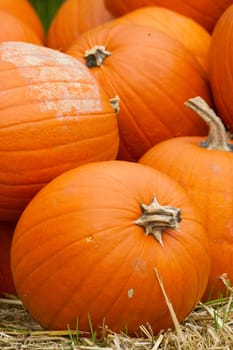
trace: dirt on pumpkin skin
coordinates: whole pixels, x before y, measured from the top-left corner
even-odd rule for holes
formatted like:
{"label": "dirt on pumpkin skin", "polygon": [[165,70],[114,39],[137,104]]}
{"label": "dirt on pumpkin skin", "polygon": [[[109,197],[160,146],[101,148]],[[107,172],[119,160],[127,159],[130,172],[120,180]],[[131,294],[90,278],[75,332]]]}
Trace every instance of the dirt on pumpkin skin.
{"label": "dirt on pumpkin skin", "polygon": [[15,297],[10,295],[0,298],[0,349],[15,350],[22,350],[26,349],[35,350],[86,350],[94,350],[98,349],[113,350],[126,350],[130,349],[139,350],[157,350],[161,349],[166,350],[191,350],[198,349],[203,350],[208,349],[215,350],[229,350],[233,349],[233,293],[229,297],[212,303],[206,304],[199,303],[191,314],[186,318],[182,324],[176,325],[175,330],[161,331],[158,335],[153,335],[149,325],[141,325],[141,335],[131,338],[124,334],[116,334],[109,331],[107,335],[103,330],[103,335],[100,339],[96,339],[95,334],[81,334],[76,330],[72,331],[68,329],[61,331],[46,331],[39,326],[30,316],[23,307],[22,302]]}

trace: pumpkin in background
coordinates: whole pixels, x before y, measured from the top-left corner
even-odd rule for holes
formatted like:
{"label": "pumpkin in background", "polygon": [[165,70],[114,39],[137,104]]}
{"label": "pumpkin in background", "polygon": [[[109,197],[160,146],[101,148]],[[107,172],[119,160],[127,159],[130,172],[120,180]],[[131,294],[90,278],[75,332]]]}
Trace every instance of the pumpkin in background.
{"label": "pumpkin in background", "polygon": [[28,0],[0,0],[0,10],[4,10],[8,12],[16,17],[20,20],[24,22],[31,30],[35,32],[39,39],[44,43],[45,39],[45,35],[43,26],[41,21],[38,15],[31,4]]}
{"label": "pumpkin in background", "polygon": [[15,225],[15,223],[12,223],[0,222],[0,295],[4,293],[10,293],[12,294],[16,293],[12,275],[11,268],[10,256],[11,246],[13,236]]}
{"label": "pumpkin in background", "polygon": [[232,103],[233,99],[233,82],[232,78],[233,70],[233,5],[226,10],[217,23],[214,31],[212,37],[210,50],[209,69],[209,76],[211,88],[217,112],[227,127],[233,133],[233,107]]}
{"label": "pumpkin in background", "polygon": [[70,48],[67,53],[84,63],[90,68],[90,72],[94,75],[109,97],[118,95],[120,99],[120,109],[118,115],[118,121],[120,136],[120,143],[118,159],[135,161],[153,145],[172,136],[190,135],[204,135],[206,131],[206,124],[191,111],[186,109],[183,102],[191,96],[199,94],[210,102],[210,92],[206,73],[191,53],[178,41],[157,29],[140,25],[120,23],[117,19],[99,26],[81,35]]}
{"label": "pumpkin in background", "polygon": [[38,37],[26,24],[16,17],[10,14],[10,13],[0,9],[0,21],[1,25],[0,36],[0,42],[7,41],[20,41],[27,42],[35,44],[42,45],[41,41]]}
{"label": "pumpkin in background", "polygon": [[108,99],[86,67],[75,59],[58,51],[41,46],[19,42],[5,42],[0,44],[0,137],[1,141],[0,150],[0,220],[16,220],[20,215],[23,209],[39,189],[56,176],[69,169],[82,164],[93,161],[115,159],[117,154],[119,141],[116,115]]}
{"label": "pumpkin in background", "polygon": [[168,0],[105,0],[106,8],[115,16],[120,16],[131,11],[144,6],[159,6],[167,8],[182,14],[193,19],[204,27],[211,33],[218,19],[228,6],[230,6],[233,2],[232,0],[178,0],[174,1]]}
{"label": "pumpkin in background", "polygon": [[48,32],[47,46],[57,50],[66,51],[76,38],[82,33],[100,24],[108,21],[113,18],[111,14],[107,11],[104,4],[104,0],[66,0],[61,6],[58,10],[53,19]]}
{"label": "pumpkin in background", "polygon": [[166,33],[174,38],[178,40],[189,50],[190,50],[205,70],[208,72],[209,51],[211,36],[206,29],[199,24],[195,21],[188,17],[182,15],[174,11],[170,10],[166,8],[155,6],[147,6],[138,9],[120,17],[119,21],[123,22],[149,26],[156,28]]}
{"label": "pumpkin in background", "polygon": [[232,215],[233,207],[233,184],[232,180],[233,168],[233,141],[229,141],[227,134],[220,119],[216,117],[213,111],[209,109],[205,102],[198,98],[196,99],[191,99],[189,103],[191,107],[197,110],[206,121],[210,128],[207,140],[205,138],[195,137],[176,138],[165,141],[149,150],[140,160],[140,163],[146,165],[153,167],[169,175],[183,186],[199,208],[205,225],[210,244],[211,270],[208,284],[203,300],[214,299],[226,295],[227,291],[220,277],[226,273],[232,286],[233,282],[233,242],[232,233],[233,219]]}
{"label": "pumpkin in background", "polygon": [[181,186],[165,175],[151,168],[135,163],[114,160],[87,164],[62,174],[47,185],[33,198],[19,219],[15,232],[12,247],[12,270],[17,292],[31,316],[44,327],[50,329],[75,329],[78,321],[79,331],[89,331],[89,317],[93,328],[99,334],[104,320],[109,329],[118,332],[127,330],[132,336],[141,324],[149,323],[156,333],[173,325],[168,309],[155,274],[156,268],[179,320],[183,320],[201,298],[206,286],[209,270],[208,242],[197,211]]}

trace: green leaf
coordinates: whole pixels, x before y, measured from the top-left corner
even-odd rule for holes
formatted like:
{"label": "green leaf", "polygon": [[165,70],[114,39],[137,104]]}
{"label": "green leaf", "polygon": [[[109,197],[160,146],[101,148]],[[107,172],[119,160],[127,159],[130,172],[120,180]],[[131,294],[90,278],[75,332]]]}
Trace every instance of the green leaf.
{"label": "green leaf", "polygon": [[43,24],[46,33],[48,32],[49,26],[54,16],[61,5],[64,1],[65,0],[30,0],[30,1],[32,5],[35,9],[39,16]]}

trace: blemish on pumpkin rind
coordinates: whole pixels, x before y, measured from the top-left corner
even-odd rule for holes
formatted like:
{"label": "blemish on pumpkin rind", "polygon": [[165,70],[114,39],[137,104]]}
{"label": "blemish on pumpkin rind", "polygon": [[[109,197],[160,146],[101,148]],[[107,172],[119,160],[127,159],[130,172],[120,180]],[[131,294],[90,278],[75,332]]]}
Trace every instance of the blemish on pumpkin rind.
{"label": "blemish on pumpkin rind", "polygon": [[128,290],[128,297],[129,299],[133,298],[134,294],[134,289],[132,288]]}
{"label": "blemish on pumpkin rind", "polygon": [[45,112],[53,110],[58,111],[58,117],[59,119],[69,112],[73,114],[75,113],[80,114],[80,110],[83,113],[91,113],[101,111],[100,97],[97,85],[93,83],[93,78],[84,65],[72,57],[58,51],[44,47],[22,42],[18,45],[14,42],[5,42],[0,45],[1,60],[14,64],[20,74],[27,82],[27,92],[32,102],[39,102],[39,107],[41,112]]}
{"label": "blemish on pumpkin rind", "polygon": [[94,239],[93,235],[91,235],[86,238],[86,242],[88,242],[88,243],[94,240]]}

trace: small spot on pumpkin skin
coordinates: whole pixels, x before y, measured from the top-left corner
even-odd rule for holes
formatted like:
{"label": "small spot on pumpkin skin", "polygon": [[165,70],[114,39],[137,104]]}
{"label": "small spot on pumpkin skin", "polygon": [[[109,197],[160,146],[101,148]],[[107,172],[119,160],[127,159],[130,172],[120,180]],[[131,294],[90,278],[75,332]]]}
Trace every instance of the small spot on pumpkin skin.
{"label": "small spot on pumpkin skin", "polygon": [[88,242],[90,242],[94,240],[94,236],[92,235],[91,235],[87,237],[86,240]]}
{"label": "small spot on pumpkin skin", "polygon": [[142,258],[138,257],[132,261],[132,267],[135,273],[137,273],[140,277],[144,277],[144,276],[146,272],[146,264],[144,260]]}
{"label": "small spot on pumpkin skin", "polygon": [[133,298],[134,294],[134,289],[132,288],[128,290],[128,297],[129,299]]}

